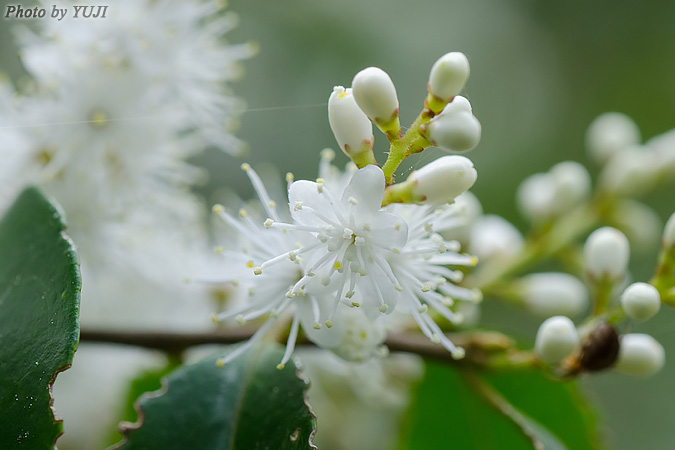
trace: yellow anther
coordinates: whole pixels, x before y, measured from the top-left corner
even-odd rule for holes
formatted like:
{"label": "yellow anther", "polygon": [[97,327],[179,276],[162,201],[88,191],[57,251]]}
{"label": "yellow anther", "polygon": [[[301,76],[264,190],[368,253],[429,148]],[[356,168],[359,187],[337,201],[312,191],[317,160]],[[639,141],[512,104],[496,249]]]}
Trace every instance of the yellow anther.
{"label": "yellow anther", "polygon": [[424,285],[421,289],[422,292],[429,292],[431,290],[431,286],[427,284],[428,285]]}
{"label": "yellow anther", "polygon": [[293,182],[294,180],[294,176],[292,172],[288,172],[285,178],[287,182]]}
{"label": "yellow anther", "polygon": [[333,324],[331,320],[327,320],[326,319],[325,324],[327,328],[332,328]]}
{"label": "yellow anther", "polygon": [[271,200],[270,200],[268,204],[270,208],[276,208],[277,205],[275,201]]}
{"label": "yellow anther", "polygon": [[261,267],[257,267],[255,268],[254,269],[254,275],[261,275],[262,273],[262,269]]}
{"label": "yellow anther", "polygon": [[223,368],[225,366],[225,362],[224,359],[220,358],[216,360],[216,366],[219,368]]}
{"label": "yellow anther", "polygon": [[224,212],[225,210],[224,206],[220,204],[215,204],[212,208],[212,212],[216,214],[220,214]]}
{"label": "yellow anther", "polygon": [[333,268],[337,270],[341,268],[342,266],[341,262],[340,261],[336,261],[333,266]]}
{"label": "yellow anther", "polygon": [[247,214],[246,210],[242,208],[242,209],[239,210],[239,215],[241,218],[245,218],[247,215]]}
{"label": "yellow anther", "polygon": [[246,265],[248,268],[252,268],[254,267],[254,263],[253,260],[249,260],[246,264]]}
{"label": "yellow anther", "polygon": [[285,367],[286,366],[282,363],[281,363],[276,366],[277,370],[283,370]]}
{"label": "yellow anther", "polygon": [[225,249],[221,246],[216,246],[213,248],[213,252],[216,254],[219,254],[223,252],[224,250]]}
{"label": "yellow anther", "polygon": [[246,172],[248,172],[251,168],[250,164],[246,163],[244,163],[241,165],[241,169]]}

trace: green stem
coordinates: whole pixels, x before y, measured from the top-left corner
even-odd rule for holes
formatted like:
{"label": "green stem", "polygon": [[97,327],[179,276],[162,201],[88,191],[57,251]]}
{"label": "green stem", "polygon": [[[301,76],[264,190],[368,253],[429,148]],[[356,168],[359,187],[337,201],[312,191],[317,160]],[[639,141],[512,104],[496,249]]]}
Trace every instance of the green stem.
{"label": "green stem", "polygon": [[486,295],[505,278],[513,275],[523,270],[538,261],[553,256],[592,228],[598,223],[603,215],[603,209],[598,206],[597,202],[589,202],[579,207],[553,224],[548,230],[538,236],[531,236],[527,239],[523,251],[507,264],[500,261],[485,264],[471,276],[467,277],[467,286],[480,288]]}
{"label": "green stem", "polygon": [[424,109],[402,137],[391,141],[390,148],[387,160],[382,168],[385,176],[386,185],[388,186],[394,183],[394,173],[403,160],[411,155],[419,152],[431,145],[431,142],[421,134],[421,126],[429,122],[433,115],[431,111]]}

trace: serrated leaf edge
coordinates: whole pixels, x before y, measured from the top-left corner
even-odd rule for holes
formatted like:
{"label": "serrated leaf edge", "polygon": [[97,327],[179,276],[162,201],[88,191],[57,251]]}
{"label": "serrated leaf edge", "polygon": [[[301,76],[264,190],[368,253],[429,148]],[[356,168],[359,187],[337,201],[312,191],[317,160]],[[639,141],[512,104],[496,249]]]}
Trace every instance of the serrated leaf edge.
{"label": "serrated leaf edge", "polygon": [[[107,449],[108,450],[118,450],[128,443],[130,432],[140,429],[144,422],[145,417],[141,407],[141,403],[147,400],[160,397],[168,392],[169,383],[166,375],[160,379],[161,388],[155,391],[143,393],[134,404],[134,409],[137,414],[137,421],[133,422],[123,421],[119,423],[118,430],[122,435],[123,440]],[[295,376],[306,384],[303,395],[303,402],[307,408],[313,420],[314,425],[308,439],[308,444],[311,450],[318,450],[313,441],[317,431],[317,417],[313,410],[309,401],[309,397],[308,393],[311,383],[311,381],[301,373],[299,366],[296,364]]]}

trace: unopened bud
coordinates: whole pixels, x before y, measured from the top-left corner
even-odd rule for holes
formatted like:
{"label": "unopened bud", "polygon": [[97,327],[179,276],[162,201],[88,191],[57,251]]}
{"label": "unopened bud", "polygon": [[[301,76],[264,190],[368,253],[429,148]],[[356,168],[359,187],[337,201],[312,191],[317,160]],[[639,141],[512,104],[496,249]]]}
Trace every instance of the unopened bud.
{"label": "unopened bud", "polygon": [[640,376],[651,376],[660,370],[663,366],[665,362],[665,352],[663,346],[652,337],[646,334],[636,333],[622,335],[620,342],[619,356],[614,368],[618,371],[626,374]]}
{"label": "unopened bud", "polygon": [[381,126],[385,126],[398,117],[398,112],[399,104],[395,87],[389,75],[384,71],[376,67],[369,67],[356,74],[352,82],[352,92],[357,104],[360,108],[372,121]]}
{"label": "unopened bud", "polygon": [[630,250],[628,241],[624,234],[614,228],[608,227],[604,227],[594,231],[588,238],[584,246],[584,258],[587,272],[594,278],[600,278],[607,276],[615,280],[624,278],[627,268],[630,255]]}
{"label": "unopened bud", "polygon": [[455,197],[468,190],[476,181],[477,173],[471,161],[467,157],[453,155],[440,158],[411,173],[404,184],[410,184],[413,197],[418,203],[434,203],[451,202]]}
{"label": "unopened bud", "polygon": [[428,90],[430,94],[448,103],[452,98],[460,93],[464,86],[469,76],[470,71],[468,58],[462,52],[451,52],[445,54],[435,62],[431,69],[428,84]]}
{"label": "unopened bud", "polygon": [[475,255],[482,261],[493,258],[498,259],[509,259],[514,257],[522,250],[524,242],[523,238],[518,229],[505,219],[496,215],[484,215],[477,218],[470,228],[469,253]]}
{"label": "unopened bud", "polygon": [[624,199],[616,202],[615,206],[610,212],[609,219],[611,224],[625,233],[630,242],[631,248],[638,252],[649,254],[658,244],[663,224],[659,216],[652,208],[638,201],[628,199]]}
{"label": "unopened bud", "polygon": [[535,351],[543,361],[549,364],[554,365],[559,363],[571,353],[575,350],[579,343],[579,336],[574,324],[568,317],[562,316],[555,316],[544,321],[539,328],[535,340]]}
{"label": "unopened bud", "polygon": [[478,120],[467,108],[468,101],[463,98],[455,104],[454,100],[446,106],[440,114],[436,116],[428,123],[423,131],[433,145],[446,150],[458,152],[469,151],[479,144],[481,133],[481,126]]}
{"label": "unopened bud", "polygon": [[360,168],[364,165],[357,161],[361,159],[372,159],[372,150],[373,140],[372,125],[370,121],[357,104],[352,94],[351,89],[346,89],[340,86],[336,86],[330,96],[328,103],[328,108],[329,122],[332,130],[341,150],[355,162]]}
{"label": "unopened bud", "polygon": [[549,273],[535,273],[523,277],[519,283],[521,287],[526,308],[533,313],[541,316],[548,317],[556,315],[575,316],[580,314],[587,309],[589,301],[588,293],[584,284],[577,278],[569,274],[556,272]]}
{"label": "unopened bud", "polygon": [[586,145],[590,154],[597,162],[604,163],[614,154],[623,149],[633,146],[638,145],[640,141],[640,132],[637,126],[633,120],[624,114],[613,112],[609,112],[601,115],[594,120],[589,127],[586,136]]}
{"label": "unopened bud", "polygon": [[660,295],[657,289],[650,284],[638,282],[632,284],[626,288],[621,297],[621,305],[627,316],[639,322],[643,322],[653,317],[659,311],[661,304]]}
{"label": "unopened bud", "polygon": [[538,173],[529,176],[521,182],[517,190],[516,197],[516,202],[519,209],[523,215],[533,222],[541,222],[549,219],[554,216],[556,188],[555,181],[548,173]]}
{"label": "unopened bud", "polygon": [[612,194],[631,197],[635,197],[643,194],[651,189],[654,185],[659,168],[655,155],[647,149],[642,147],[632,147],[615,152],[604,168],[599,177],[599,186],[604,190]]}
{"label": "unopened bud", "polygon": [[591,178],[585,167],[579,163],[574,161],[564,161],[553,166],[549,171],[554,181],[556,189],[555,198],[557,213],[560,214],[568,211],[579,204],[587,198],[591,191]]}
{"label": "unopened bud", "polygon": [[671,247],[675,245],[675,213],[673,213],[668,220],[665,227],[663,237],[664,246]]}

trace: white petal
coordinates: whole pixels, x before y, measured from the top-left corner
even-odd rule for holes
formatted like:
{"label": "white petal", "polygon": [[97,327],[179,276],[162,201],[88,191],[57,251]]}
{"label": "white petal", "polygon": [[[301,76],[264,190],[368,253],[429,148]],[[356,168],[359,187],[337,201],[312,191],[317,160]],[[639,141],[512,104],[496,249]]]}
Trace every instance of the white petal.
{"label": "white petal", "polygon": [[389,249],[393,247],[401,247],[406,244],[408,235],[408,225],[404,220],[395,214],[379,211],[369,220],[372,231],[368,237],[369,241],[378,246]]}
{"label": "white petal", "polygon": [[[354,175],[346,188],[342,197],[342,204],[351,206],[356,209],[357,214],[370,214],[380,210],[384,194],[384,189],[385,185],[383,172],[380,168],[374,165],[369,165],[358,170]],[[358,202],[354,205],[350,202],[350,198]]]}

